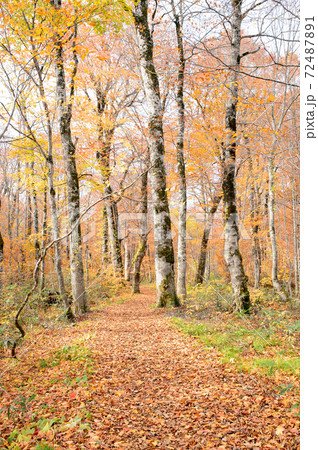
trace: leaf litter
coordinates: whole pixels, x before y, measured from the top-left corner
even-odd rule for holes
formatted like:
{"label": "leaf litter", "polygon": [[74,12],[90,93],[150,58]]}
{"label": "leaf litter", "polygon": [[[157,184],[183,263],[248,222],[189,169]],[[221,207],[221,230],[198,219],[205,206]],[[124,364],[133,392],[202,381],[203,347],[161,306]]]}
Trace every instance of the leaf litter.
{"label": "leaf litter", "polygon": [[[281,396],[273,379],[245,373],[239,373],[232,367],[221,362],[220,354],[212,348],[208,350],[190,336],[185,336],[170,326],[164,310],[150,308],[155,302],[155,291],[149,287],[143,287],[141,295],[126,296],[126,301],[114,303],[101,310],[87,314],[73,327],[60,326],[47,330],[45,334],[33,335],[28,340],[36,339],[35,344],[1,376],[0,404],[1,414],[0,426],[1,448],[22,449],[176,449],[299,449],[299,420],[293,409],[295,398],[288,390]],[[2,373],[9,360],[0,361]]]}

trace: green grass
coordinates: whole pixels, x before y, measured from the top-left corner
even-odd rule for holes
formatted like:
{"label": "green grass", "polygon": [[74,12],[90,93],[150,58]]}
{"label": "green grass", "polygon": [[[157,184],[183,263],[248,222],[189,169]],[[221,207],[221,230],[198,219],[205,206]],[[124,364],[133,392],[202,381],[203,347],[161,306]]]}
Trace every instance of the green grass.
{"label": "green grass", "polygon": [[[276,336],[268,337],[266,332],[261,329],[251,330],[230,324],[225,329],[217,329],[216,325],[191,322],[180,318],[172,317],[172,324],[185,334],[195,337],[208,348],[214,348],[223,354],[222,362],[227,362],[234,363],[237,369],[252,372],[256,370],[266,374],[271,374],[277,371],[295,375],[299,375],[299,356],[296,354],[290,356],[281,351],[282,338]],[[268,353],[270,353],[271,357],[267,357]]]}
{"label": "green grass", "polygon": [[182,332],[196,338],[207,347],[217,349],[223,356],[221,361],[234,364],[238,370],[244,370],[252,373],[256,372],[268,375],[281,374],[299,376],[299,299],[293,299],[287,303],[282,303],[272,290],[263,288],[255,290],[251,289],[252,310],[250,315],[231,313],[229,306],[231,302],[231,288],[221,279],[214,278],[210,283],[189,287],[187,298],[181,309],[173,312],[172,324]]}
{"label": "green grass", "polygon": [[78,343],[76,344],[63,347],[59,350],[54,351],[48,358],[39,360],[39,364],[40,368],[50,368],[58,366],[64,361],[85,361],[92,360],[92,356],[90,350],[84,346]]}

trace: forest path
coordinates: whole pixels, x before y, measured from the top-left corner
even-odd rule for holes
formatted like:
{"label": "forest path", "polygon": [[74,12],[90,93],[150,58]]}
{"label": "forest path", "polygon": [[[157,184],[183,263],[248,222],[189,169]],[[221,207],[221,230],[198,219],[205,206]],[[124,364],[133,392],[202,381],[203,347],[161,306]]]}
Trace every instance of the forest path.
{"label": "forest path", "polygon": [[[142,286],[142,293],[138,295],[127,295],[106,307],[83,316],[75,326],[59,325],[29,338],[32,345],[26,353],[27,341],[20,350],[20,361],[4,374],[2,380],[6,392],[0,400],[0,409],[9,394],[11,400],[22,394],[26,398],[34,392],[35,396],[26,411],[21,411],[19,418],[14,424],[8,420],[0,421],[0,435],[7,438],[14,428],[31,430],[32,437],[30,441],[17,447],[4,447],[24,449],[42,448],[53,449],[174,449],[299,449],[298,419],[269,379],[240,374],[230,367],[221,363],[220,354],[211,349],[207,350],[193,338],[184,335],[171,327],[165,311],[150,307],[157,301],[154,289]],[[38,431],[36,420],[60,418],[62,423],[58,422]],[[49,447],[35,447],[35,442],[47,442]]]}
{"label": "forest path", "polygon": [[153,448],[176,449],[206,449],[210,448],[239,449],[248,448],[259,449],[297,448],[293,414],[283,403],[274,390],[262,380],[238,373],[222,364],[219,355],[212,350],[206,350],[192,338],[187,337],[170,327],[164,311],[149,307],[156,302],[155,292],[152,288],[142,287],[142,293],[127,302],[110,306],[98,322],[93,352],[98,353],[98,372],[95,376],[98,389],[98,402],[100,409],[96,415],[96,432],[103,444],[101,448],[149,449]]}

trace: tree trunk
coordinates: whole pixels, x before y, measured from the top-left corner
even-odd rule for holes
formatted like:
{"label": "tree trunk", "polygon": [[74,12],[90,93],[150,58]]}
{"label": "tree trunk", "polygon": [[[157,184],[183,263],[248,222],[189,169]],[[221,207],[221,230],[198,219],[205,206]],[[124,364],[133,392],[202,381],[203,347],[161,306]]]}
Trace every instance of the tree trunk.
{"label": "tree trunk", "polygon": [[124,242],[124,277],[125,281],[130,281],[130,277],[131,261],[131,254],[128,243],[128,237],[127,237]]}
{"label": "tree trunk", "polygon": [[24,278],[24,269],[25,257],[23,245],[19,239],[20,235],[20,223],[21,219],[20,212],[20,189],[19,189],[21,181],[20,173],[21,167],[20,160],[18,157],[17,168],[17,181],[18,187],[16,195],[16,226],[15,233],[19,247],[20,258],[19,256],[17,259],[17,266],[19,277],[22,281]]}
{"label": "tree trunk", "polygon": [[0,233],[0,291],[2,290],[3,286],[3,269],[4,251],[4,243],[3,238],[1,232]]}
{"label": "tree trunk", "polygon": [[[13,246],[13,227],[16,211],[16,206],[18,193],[17,189],[17,193],[13,194],[14,193],[9,192],[8,197],[8,211],[7,224],[7,228],[9,243],[9,244],[8,264],[10,268],[12,266]],[[13,280],[13,274],[11,270],[9,272],[9,283],[12,284]],[[13,195],[13,201],[11,201],[12,195]]]}
{"label": "tree trunk", "polygon": [[[57,241],[60,237],[58,219],[58,212],[56,202],[56,195],[54,187],[54,168],[52,155],[49,145],[49,154],[47,159],[48,179],[48,188],[50,203],[51,212],[52,228],[53,239]],[[56,242],[54,246],[55,256],[54,260],[55,262],[55,267],[58,280],[60,296],[61,296],[65,309],[65,314],[69,321],[73,321],[74,317],[71,308],[71,304],[69,300],[65,290],[65,286],[64,277],[62,269],[62,264],[61,249],[60,242]]]}
{"label": "tree trunk", "polygon": [[207,282],[209,282],[211,274],[211,255],[209,249],[206,254],[206,263],[205,268],[204,277]]}
{"label": "tree trunk", "polygon": [[[46,186],[44,192],[43,196],[44,200],[43,205],[43,212],[42,233],[42,242],[41,246],[42,250],[44,249],[46,245],[47,235],[47,188]],[[45,285],[45,258],[43,258],[41,264],[40,288],[40,292],[44,291]]]}
{"label": "tree trunk", "polygon": [[254,267],[254,289],[258,289],[259,287],[260,280],[261,276],[261,250],[259,241],[258,234],[259,225],[256,225],[252,227],[253,244],[252,250]]}
{"label": "tree trunk", "polygon": [[[51,123],[49,106],[47,102],[44,87],[43,68],[40,64],[37,58],[35,48],[34,49],[33,61],[38,77],[38,87],[40,94],[42,103],[45,113],[48,141],[48,153],[46,157],[47,175],[48,190],[50,202],[53,240],[58,241],[59,239],[59,233],[58,214],[56,202],[56,195],[54,187],[54,174],[53,151],[53,132]],[[69,300],[65,290],[65,284],[62,269],[62,262],[60,242],[56,242],[54,246],[55,256],[54,261],[59,287],[59,292],[65,308],[65,315],[68,320],[72,321],[75,319],[71,309],[71,303]],[[44,261],[43,259],[42,273],[44,274]],[[45,230],[44,223],[43,224],[43,231]],[[46,202],[46,196],[45,198],[45,204]]]}
{"label": "tree trunk", "polygon": [[111,172],[110,167],[110,156],[112,139],[115,131],[115,127],[111,127],[106,129],[102,122],[101,117],[105,109],[105,95],[100,86],[96,85],[97,109],[98,115],[100,119],[99,123],[98,138],[99,148],[97,154],[97,158],[99,162],[104,188],[104,193],[107,197],[105,200],[106,214],[103,218],[107,217],[108,231],[108,242],[110,249],[111,259],[115,274],[123,275],[123,264],[118,229],[118,215],[117,204],[114,202],[112,189],[110,183],[110,176]]}
{"label": "tree trunk", "polygon": [[[293,221],[293,233],[294,255],[294,273],[295,295],[297,295],[299,290],[299,240],[298,242],[299,236],[298,229],[299,225],[299,221],[297,211],[297,205],[296,203],[297,201],[295,193],[294,183],[294,179],[293,178],[292,185],[292,199]],[[294,174],[294,169],[292,165],[293,176]]]}
{"label": "tree trunk", "polygon": [[235,181],[236,159],[237,108],[238,98],[238,83],[237,76],[240,66],[241,21],[242,23],[241,0],[232,0],[232,4],[233,8],[231,22],[232,31],[231,42],[231,57],[230,66],[232,70],[230,81],[230,95],[227,103],[225,120],[226,134],[226,143],[224,151],[224,170],[222,183],[224,207],[224,254],[226,263],[230,273],[232,287],[234,292],[233,301],[233,309],[240,311],[249,312],[250,308],[250,298],[247,283],[247,277],[245,274],[241,254],[239,248],[239,240],[238,219],[236,201]]}
{"label": "tree trunk", "polygon": [[136,253],[133,260],[133,266],[132,289],[132,293],[140,293],[140,279],[141,265],[147,249],[148,223],[147,225],[148,205],[148,191],[147,187],[148,183],[148,172],[146,172],[142,175],[141,196],[141,222],[140,227],[141,231],[139,245]]}
{"label": "tree trunk", "polygon": [[103,211],[102,209],[103,219],[103,233],[102,252],[102,265],[105,266],[109,262],[108,255],[108,240],[109,242],[108,235],[108,224],[107,211],[106,202],[104,202]]}
{"label": "tree trunk", "polygon": [[106,208],[108,221],[108,234],[111,253],[112,264],[114,268],[115,274],[123,275],[123,264],[121,250],[121,246],[119,238],[118,221],[118,213],[116,204],[111,197],[112,193],[112,190],[109,184],[109,186],[105,188],[105,193],[109,196],[106,200],[107,206]]}
{"label": "tree trunk", "polygon": [[29,191],[27,191],[26,194],[27,198],[26,199],[26,208],[25,227],[25,233],[27,237],[30,237],[32,233],[32,206],[31,197],[29,193]]}
{"label": "tree trunk", "polygon": [[275,208],[274,173],[274,158],[273,154],[269,157],[268,166],[268,172],[269,176],[268,189],[269,189],[268,194],[269,194],[268,198],[269,232],[271,244],[272,256],[272,268],[271,273],[272,283],[275,290],[280,296],[283,301],[287,301],[288,298],[286,293],[282,287],[278,279],[278,258],[276,237],[275,222]]}
{"label": "tree trunk", "polygon": [[[72,140],[71,130],[72,108],[75,87],[74,85],[78,62],[75,47],[75,40],[73,49],[74,63],[71,79],[70,98],[67,100],[63,53],[63,45],[61,40],[58,36],[55,43],[55,62],[56,84],[56,91],[59,120],[59,125],[66,175],[69,226],[72,231],[70,238],[71,275],[72,291],[76,313],[84,313],[88,311],[85,287],[82,250],[82,245],[80,221],[80,197],[78,176],[76,167],[75,146]],[[74,41],[76,38],[76,27],[75,25],[74,36]]]}
{"label": "tree trunk", "polygon": [[134,15],[134,19],[139,50],[141,74],[147,103],[148,117],[148,124],[150,147],[150,160],[152,168],[151,173],[152,196],[154,215],[155,266],[156,272],[157,295],[158,297],[157,306],[161,307],[170,306],[178,306],[180,305],[176,292],[175,285],[174,262],[174,253],[172,239],[170,214],[167,195],[166,184],[166,175],[164,159],[165,154],[164,147],[162,116],[163,112],[161,102],[158,77],[153,62],[153,43],[148,23],[148,0],[141,0],[135,5]]}
{"label": "tree trunk", "polygon": [[213,204],[208,210],[207,218],[204,226],[204,230],[201,242],[200,254],[199,259],[197,271],[195,279],[195,284],[202,284],[204,280],[204,277],[206,265],[206,260],[207,248],[210,232],[212,227],[213,219],[215,212],[216,212],[221,199],[221,195],[215,195],[213,200]]}
{"label": "tree trunk", "polygon": [[187,199],[186,180],[184,156],[184,141],[185,119],[184,92],[184,81],[185,63],[183,41],[183,29],[182,4],[179,4],[180,14],[177,14],[173,0],[171,0],[176,31],[179,58],[178,63],[178,78],[177,95],[178,117],[177,153],[177,167],[179,178],[179,201],[178,234],[178,246],[177,269],[177,293],[179,297],[185,299],[186,297],[186,271],[187,267],[186,250],[186,227],[187,205]]}
{"label": "tree trunk", "polygon": [[258,190],[254,172],[252,156],[250,149],[248,146],[248,140],[245,136],[245,140],[247,147],[248,158],[249,166],[249,171],[252,178],[250,185],[250,217],[251,221],[252,243],[252,250],[254,269],[254,288],[257,289],[259,288],[260,279],[261,275],[261,251],[259,237],[259,215],[260,207],[259,192]]}
{"label": "tree trunk", "polygon": [[89,265],[90,253],[88,243],[88,241],[86,241],[85,246],[85,262],[86,278],[86,282],[88,285],[89,281]]}
{"label": "tree trunk", "polygon": [[34,180],[35,175],[34,170],[34,162],[33,160],[31,164],[32,178],[32,189],[33,211],[33,224],[35,236],[35,261],[37,261],[40,255],[40,251],[39,232],[39,216],[38,212],[37,195]]}

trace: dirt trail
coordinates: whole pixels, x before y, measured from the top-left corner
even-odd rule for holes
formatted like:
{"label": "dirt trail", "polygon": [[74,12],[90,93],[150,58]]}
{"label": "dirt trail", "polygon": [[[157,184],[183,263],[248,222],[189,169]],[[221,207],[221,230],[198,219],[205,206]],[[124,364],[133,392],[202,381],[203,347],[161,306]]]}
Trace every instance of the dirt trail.
{"label": "dirt trail", "polygon": [[[221,364],[221,356],[212,350],[206,350],[191,337],[187,337],[170,327],[164,311],[151,307],[155,302],[154,289],[143,287],[142,293],[122,303],[115,303],[102,310],[88,314],[77,326],[64,328],[63,337],[60,329],[52,330],[45,335],[38,351],[29,354],[17,369],[21,375],[20,384],[34,376],[34,390],[38,398],[48,406],[52,406],[57,417],[68,414],[72,417],[84,409],[89,412],[90,430],[55,432],[50,441],[51,448],[86,449],[194,449],[299,449],[298,421],[286,400],[280,397],[269,380],[236,373],[234,369]],[[86,339],[85,344],[92,350],[94,370],[88,377],[87,386],[68,386],[65,380],[68,368],[68,361],[55,368],[39,370],[39,351],[53,345],[59,347],[80,338]],[[19,448],[36,448],[28,445]]]}
{"label": "dirt trail", "polygon": [[124,448],[139,449],[162,448],[166,449],[245,448],[261,449],[298,448],[293,415],[289,409],[285,408],[275,391],[262,380],[258,380],[247,375],[241,375],[221,364],[220,359],[215,352],[205,350],[191,338],[185,336],[169,327],[163,312],[149,308],[155,301],[154,290],[143,287],[142,294],[125,303],[107,308],[106,313],[97,323],[97,335],[94,343],[95,349],[99,353],[98,364],[100,369],[96,376],[100,387],[98,401],[103,411],[103,416],[98,415],[96,431],[104,443],[104,448]]}

